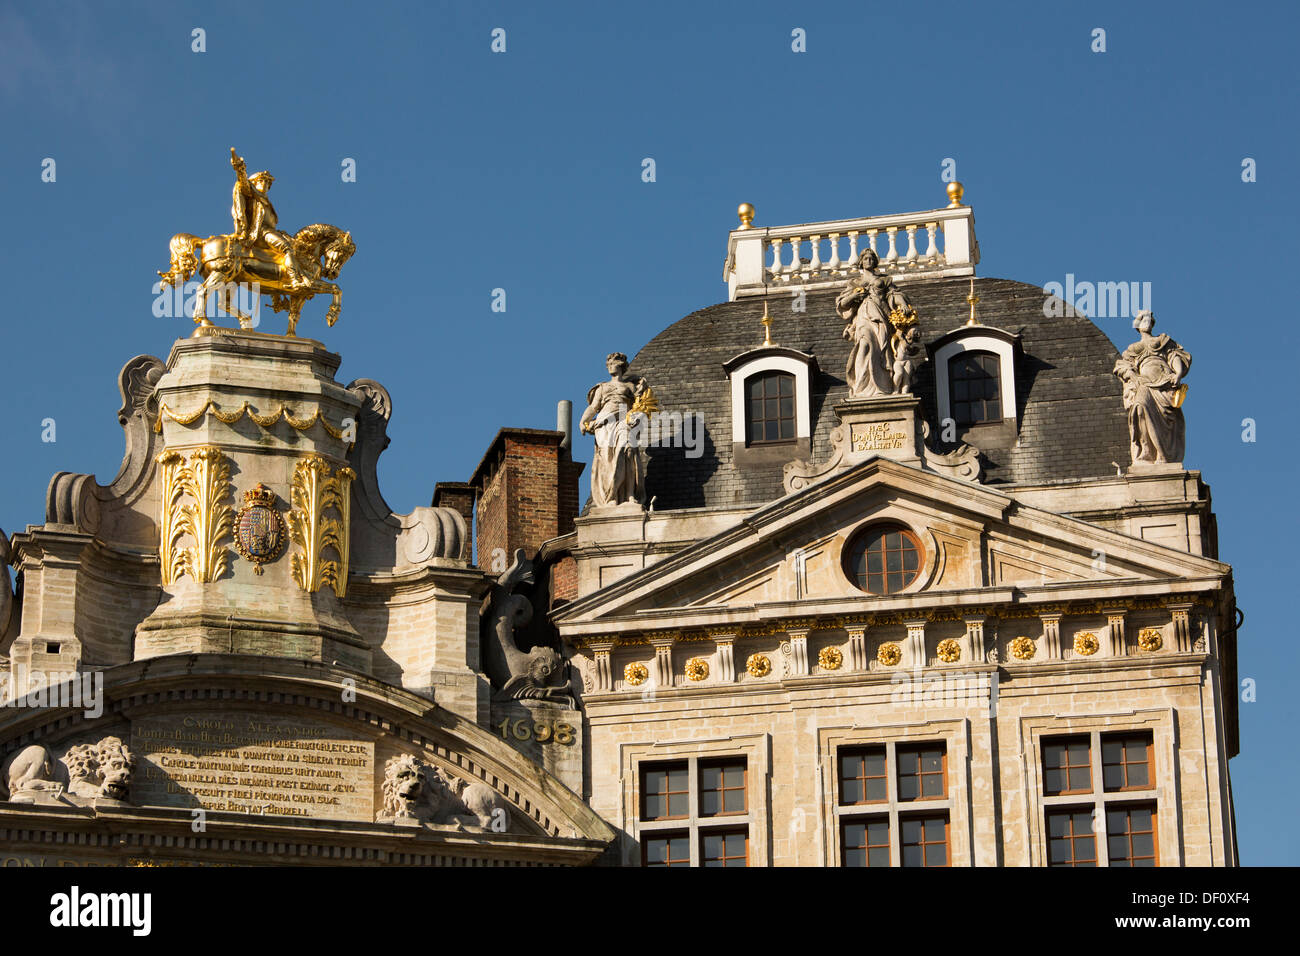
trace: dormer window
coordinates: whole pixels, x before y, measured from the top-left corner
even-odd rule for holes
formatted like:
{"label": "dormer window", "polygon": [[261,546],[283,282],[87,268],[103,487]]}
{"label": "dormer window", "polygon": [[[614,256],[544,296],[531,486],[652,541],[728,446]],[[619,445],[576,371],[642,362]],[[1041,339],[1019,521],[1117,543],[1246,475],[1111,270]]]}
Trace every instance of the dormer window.
{"label": "dormer window", "polygon": [[813,356],[794,349],[775,345],[766,345],[740,354],[723,364],[723,370],[730,380],[733,460],[738,467],[767,467],[810,455],[813,423],[811,412],[811,383],[817,366]]}
{"label": "dormer window", "polygon": [[796,439],[795,408],[795,375],[774,369],[752,375],[745,382],[748,409],[747,440],[748,444],[765,443],[792,442]]}
{"label": "dormer window", "polygon": [[[1016,380],[1017,361],[1022,354],[1018,335],[991,326],[975,325],[961,327],[941,337],[929,346],[935,370],[936,400],[940,429],[950,419],[961,431],[979,426],[982,436],[989,426],[1007,424],[1005,440],[1014,441],[1017,411]],[[983,440],[998,443],[998,436],[983,435]]]}
{"label": "dormer window", "polygon": [[984,351],[973,351],[960,354],[949,361],[950,409],[955,422],[960,426],[1000,421],[1002,416],[1000,359],[995,353]]}

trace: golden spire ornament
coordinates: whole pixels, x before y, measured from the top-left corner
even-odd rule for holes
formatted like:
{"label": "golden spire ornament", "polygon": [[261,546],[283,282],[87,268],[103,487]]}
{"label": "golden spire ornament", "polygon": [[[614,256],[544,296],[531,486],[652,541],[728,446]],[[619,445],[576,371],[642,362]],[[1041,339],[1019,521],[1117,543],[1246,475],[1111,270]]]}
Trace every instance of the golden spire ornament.
{"label": "golden spire ornament", "polygon": [[966,299],[970,306],[970,310],[969,317],[966,323],[967,326],[975,326],[980,324],[976,315],[976,304],[981,300],[975,292],[973,276],[970,280],[970,288],[969,293]]}
{"label": "golden spire ornament", "polygon": [[765,329],[765,338],[763,344],[765,346],[770,346],[774,344],[771,337],[771,327],[774,320],[770,315],[768,309],[768,302],[765,296],[764,301],[764,311],[761,323]]}

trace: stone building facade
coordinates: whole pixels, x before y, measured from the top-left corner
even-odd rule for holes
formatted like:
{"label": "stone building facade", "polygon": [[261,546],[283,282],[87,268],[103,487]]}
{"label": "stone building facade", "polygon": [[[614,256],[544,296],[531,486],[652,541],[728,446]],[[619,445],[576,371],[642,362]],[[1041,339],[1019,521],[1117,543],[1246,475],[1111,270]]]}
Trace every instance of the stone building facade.
{"label": "stone building facade", "polygon": [[502,427],[468,481],[436,482],[431,506],[395,514],[379,490],[377,471],[395,401],[377,380],[335,381],[340,358],[314,339],[202,326],[162,358],[136,356],[120,372],[125,459],[113,481],[61,472],[48,487],[45,520],[0,541],[0,646],[8,679],[0,719],[0,853],[21,863],[287,863],[389,865],[1235,865],[1229,759],[1238,751],[1233,574],[1220,559],[1208,485],[1181,461],[1188,354],[1139,317],[1140,341],[1121,355],[1094,324],[1021,282],[978,277],[973,215],[957,188],[941,210],[776,228],[755,228],[749,206],[727,241],[728,300],[672,324],[631,359],[613,352],[578,424],[596,436],[591,479],[601,494],[580,510],[571,407],[562,402],[556,430]]}

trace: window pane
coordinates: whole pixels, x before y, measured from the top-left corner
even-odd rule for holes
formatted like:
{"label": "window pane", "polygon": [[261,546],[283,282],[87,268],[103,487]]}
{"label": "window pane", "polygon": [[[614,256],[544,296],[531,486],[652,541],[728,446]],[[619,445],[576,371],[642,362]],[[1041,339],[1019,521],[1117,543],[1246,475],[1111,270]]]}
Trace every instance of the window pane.
{"label": "window pane", "polygon": [[947,863],[947,847],[942,843],[928,844],[925,847],[925,866],[945,866]]}
{"label": "window pane", "polygon": [[683,817],[689,815],[688,793],[673,793],[669,795],[668,808],[668,817]]}
{"label": "window pane", "polygon": [[701,795],[701,813],[707,815],[712,815],[717,813],[721,810],[720,796],[720,792],[715,790],[713,791],[704,791]]}

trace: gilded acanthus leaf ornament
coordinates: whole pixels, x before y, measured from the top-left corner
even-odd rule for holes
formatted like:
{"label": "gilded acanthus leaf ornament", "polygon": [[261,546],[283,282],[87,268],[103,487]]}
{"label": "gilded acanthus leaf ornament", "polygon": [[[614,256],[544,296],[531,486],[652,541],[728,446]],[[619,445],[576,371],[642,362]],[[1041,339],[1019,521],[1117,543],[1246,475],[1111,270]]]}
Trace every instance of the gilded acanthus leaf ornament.
{"label": "gilded acanthus leaf ornament", "polygon": [[[294,581],[302,590],[312,593],[324,586],[331,586],[338,598],[345,596],[350,554],[350,486],[356,476],[352,469],[343,466],[332,477],[329,463],[322,456],[312,455],[297,463],[292,483],[291,511],[288,519],[290,539],[299,547],[290,560]],[[331,559],[325,558],[326,550],[332,550],[337,557]]]}
{"label": "gilded acanthus leaf ornament", "polygon": [[289,311],[287,335],[293,336],[304,303],[317,294],[329,293],[333,298],[325,319],[331,327],[341,315],[341,290],[332,281],[356,250],[350,233],[324,223],[309,224],[292,236],[278,229],[278,218],[268,194],[275,177],[265,171],[247,175],[244,160],[231,148],[231,164],[236,173],[231,212],[234,223],[233,233],[202,238],[190,233],[178,233],[170,240],[170,269],[159,273],[162,287],[172,286],[179,290],[196,273],[203,279],[194,299],[195,336],[204,334],[213,326],[206,316],[207,297],[215,291],[221,310],[238,318],[241,329],[253,329],[253,317],[241,311],[235,300],[237,291],[251,290],[254,295],[270,294],[274,311]]}
{"label": "gilded acanthus leaf ornament", "polygon": [[[230,495],[229,464],[223,452],[211,445],[195,449],[188,461],[178,452],[171,450],[163,452],[158,459],[161,470],[162,496],[159,553],[163,585],[170,585],[187,573],[196,583],[211,583],[228,569],[229,549],[221,543],[233,534],[233,509],[225,500]],[[182,549],[181,543],[187,536],[192,543]]]}

